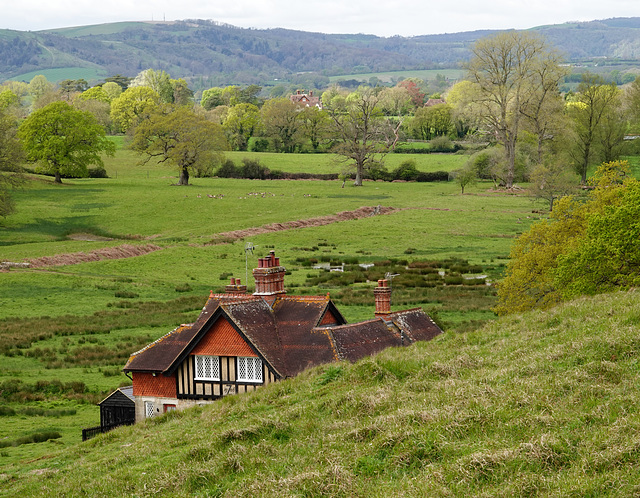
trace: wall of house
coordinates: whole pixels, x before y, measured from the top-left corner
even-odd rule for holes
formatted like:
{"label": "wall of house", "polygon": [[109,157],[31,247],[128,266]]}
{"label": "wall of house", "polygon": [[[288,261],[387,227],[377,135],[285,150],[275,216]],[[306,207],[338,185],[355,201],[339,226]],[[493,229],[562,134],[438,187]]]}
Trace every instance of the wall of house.
{"label": "wall of house", "polygon": [[220,380],[216,381],[195,380],[195,360],[193,354],[184,361],[176,371],[177,379],[177,398],[184,399],[213,400],[226,395],[254,391],[259,387],[277,381],[276,375],[262,362],[263,374],[263,382],[241,382],[237,380],[236,365],[236,356],[220,356]]}

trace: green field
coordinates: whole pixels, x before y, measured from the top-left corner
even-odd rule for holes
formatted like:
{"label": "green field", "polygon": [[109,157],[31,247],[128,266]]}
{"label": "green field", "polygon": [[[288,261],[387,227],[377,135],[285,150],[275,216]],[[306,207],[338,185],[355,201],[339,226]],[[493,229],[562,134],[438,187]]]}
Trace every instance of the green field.
{"label": "green field", "polygon": [[[80,428],[99,424],[99,413],[94,404],[117,386],[130,382],[120,371],[128,355],[181,323],[193,322],[210,290],[221,290],[231,274],[245,281],[257,258],[274,248],[287,270],[286,285],[290,293],[330,294],[350,323],[372,317],[374,305],[370,282],[348,283],[349,272],[341,279],[321,279],[326,270],[312,268],[310,260],[365,264],[390,260],[400,274],[410,261],[443,261],[454,257],[480,267],[492,282],[503,272],[512,239],[542,215],[533,212],[542,207],[525,196],[491,192],[491,183],[479,183],[462,196],[454,183],[402,183],[366,182],[360,189],[338,181],[259,181],[193,177],[191,187],[176,187],[177,172],[164,166],[138,164],[138,156],[120,147],[115,157],[105,159],[109,179],[67,179],[57,186],[49,178],[35,175],[15,195],[17,213],[3,220],[0,230],[0,261],[21,262],[40,257],[113,250],[126,244],[138,248],[151,245],[160,249],[135,257],[49,266],[0,272],[0,408],[17,412],[0,423],[0,438],[10,441],[44,431],[58,431],[62,437],[48,442],[1,448],[0,465],[25,461],[80,441]],[[490,309],[495,298],[491,287],[446,286],[413,289],[399,278],[394,309],[422,306],[452,332],[472,329],[495,317]],[[365,207],[382,206],[396,209],[388,214],[316,226],[306,226],[233,239],[224,238],[225,232],[293,221],[308,220]],[[296,172],[335,172],[335,160],[328,154],[306,155],[228,153],[235,162],[251,156],[270,168]],[[461,166],[466,155],[398,154],[388,156],[390,170],[402,160],[415,159],[421,171],[450,170]],[[59,402],[59,409],[76,412],[55,417],[21,413],[22,406],[48,407]],[[246,255],[246,243],[256,246],[255,254]]]}
{"label": "green field", "polygon": [[29,82],[37,75],[44,75],[48,81],[56,83],[60,81],[70,79],[74,80],[79,79],[84,79],[87,81],[95,81],[105,77],[108,75],[103,71],[98,69],[86,67],[59,67],[61,68],[44,69],[21,74],[12,77],[11,80]]}

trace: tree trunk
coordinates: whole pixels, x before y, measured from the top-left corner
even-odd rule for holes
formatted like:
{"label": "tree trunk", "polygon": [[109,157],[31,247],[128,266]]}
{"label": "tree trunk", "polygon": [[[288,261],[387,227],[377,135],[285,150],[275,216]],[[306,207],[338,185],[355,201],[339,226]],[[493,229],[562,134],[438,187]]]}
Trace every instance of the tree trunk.
{"label": "tree trunk", "polygon": [[363,165],[357,163],[356,166],[356,175],[354,183],[354,186],[362,186],[363,175],[363,171],[364,169]]}
{"label": "tree trunk", "polygon": [[55,183],[57,183],[61,184],[62,183],[61,179],[61,175],[59,171],[55,171],[54,177],[56,178],[54,179]]}
{"label": "tree trunk", "polygon": [[184,167],[180,169],[180,175],[178,185],[188,185],[189,183],[189,175],[188,168]]}

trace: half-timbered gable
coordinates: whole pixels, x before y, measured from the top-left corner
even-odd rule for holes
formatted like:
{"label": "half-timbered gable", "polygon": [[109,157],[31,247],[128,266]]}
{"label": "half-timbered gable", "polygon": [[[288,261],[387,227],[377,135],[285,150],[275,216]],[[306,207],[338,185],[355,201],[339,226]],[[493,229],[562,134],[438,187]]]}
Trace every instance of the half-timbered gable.
{"label": "half-timbered gable", "polygon": [[192,324],[182,325],[131,356],[124,369],[132,378],[137,420],[157,415],[166,411],[211,402],[226,395],[252,391],[266,384],[296,375],[309,367],[341,360],[354,361],[393,346],[405,346],[419,340],[429,340],[442,331],[421,309],[391,312],[391,290],[386,280],[380,280],[374,292],[376,308],[375,319],[355,324],[348,324],[329,296],[288,296],[284,287],[285,270],[272,250],[268,257],[259,259],[259,267],[254,270],[255,292],[250,296],[238,279],[233,279],[222,294],[211,293],[197,320]]}

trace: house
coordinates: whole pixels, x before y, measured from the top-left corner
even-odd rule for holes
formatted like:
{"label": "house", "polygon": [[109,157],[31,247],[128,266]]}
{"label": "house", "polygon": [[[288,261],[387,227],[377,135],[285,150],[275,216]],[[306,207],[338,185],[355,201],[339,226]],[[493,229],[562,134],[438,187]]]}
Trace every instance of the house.
{"label": "house", "polygon": [[329,296],[288,296],[284,286],[285,269],[272,250],[266,258],[259,258],[258,267],[253,270],[256,291],[250,295],[240,280],[232,278],[224,293],[217,294],[212,292],[195,323],[182,325],[131,356],[123,370],[132,379],[136,421],[172,410],[212,402],[226,395],[253,391],[264,385],[294,376],[310,367],[342,360],[354,361],[392,346],[405,346],[421,340],[429,340],[441,333],[440,329],[420,308],[391,312],[391,290],[386,280],[380,280],[374,291],[376,310],[373,319],[359,323],[348,324]]}
{"label": "house", "polygon": [[311,107],[315,106],[322,110],[322,104],[319,96],[313,96],[313,91],[309,91],[309,93],[304,93],[300,90],[297,90],[296,94],[290,95],[290,100],[295,103],[299,104],[300,106],[307,107]]}
{"label": "house", "polygon": [[439,98],[429,98],[425,104],[424,103],[424,107],[430,107],[441,104],[445,104],[447,102],[443,99]]}

